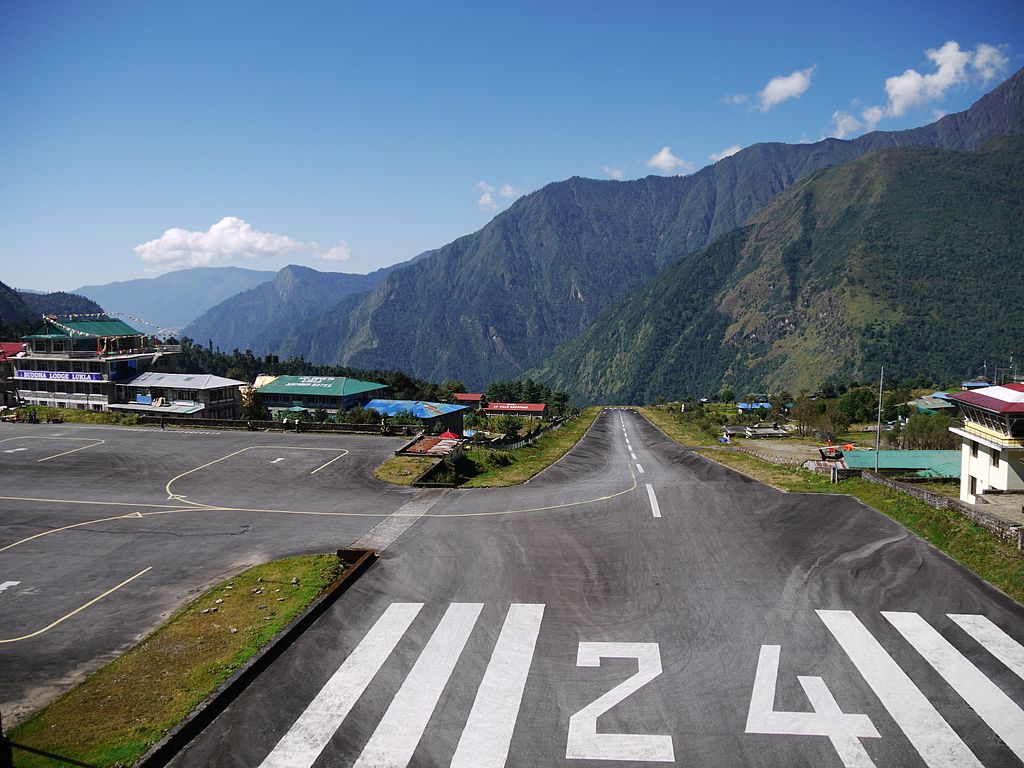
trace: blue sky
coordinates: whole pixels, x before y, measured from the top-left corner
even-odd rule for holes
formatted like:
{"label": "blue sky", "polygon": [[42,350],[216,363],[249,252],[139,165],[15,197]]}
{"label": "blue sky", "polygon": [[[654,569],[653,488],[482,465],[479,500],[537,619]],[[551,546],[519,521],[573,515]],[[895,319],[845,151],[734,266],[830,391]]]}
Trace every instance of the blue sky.
{"label": "blue sky", "polygon": [[72,2],[8,0],[0,6],[0,280],[16,287],[55,290],[153,275],[185,266],[229,264],[267,270],[295,262],[326,270],[364,272],[405,259],[478,229],[520,195],[569,176],[628,179],[696,170],[724,151],[762,141],[809,142],[831,135],[857,136],[874,123],[880,131],[912,127],[966,107],[1024,64],[1024,2],[821,3],[547,2],[488,3]]}

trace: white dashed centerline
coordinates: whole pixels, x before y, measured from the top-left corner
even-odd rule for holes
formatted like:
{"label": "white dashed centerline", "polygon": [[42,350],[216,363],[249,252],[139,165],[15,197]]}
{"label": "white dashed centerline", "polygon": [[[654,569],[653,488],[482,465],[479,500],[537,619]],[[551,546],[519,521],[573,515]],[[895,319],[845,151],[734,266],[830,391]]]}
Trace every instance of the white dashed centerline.
{"label": "white dashed centerline", "polygon": [[643,474],[645,472],[641,464],[637,463],[635,465],[639,473]]}

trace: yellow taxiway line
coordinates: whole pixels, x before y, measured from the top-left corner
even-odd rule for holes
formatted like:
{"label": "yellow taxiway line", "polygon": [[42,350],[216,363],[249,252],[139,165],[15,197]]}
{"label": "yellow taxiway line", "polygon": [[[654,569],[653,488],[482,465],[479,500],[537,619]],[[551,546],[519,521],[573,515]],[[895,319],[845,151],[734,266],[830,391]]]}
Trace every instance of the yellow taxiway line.
{"label": "yellow taxiway line", "polygon": [[150,566],[86,603],[42,628],[29,634],[14,638],[4,639],[0,639],[0,644],[5,644],[17,642],[30,639],[38,636],[50,630],[82,611],[88,608],[109,595],[151,570],[153,566]]}

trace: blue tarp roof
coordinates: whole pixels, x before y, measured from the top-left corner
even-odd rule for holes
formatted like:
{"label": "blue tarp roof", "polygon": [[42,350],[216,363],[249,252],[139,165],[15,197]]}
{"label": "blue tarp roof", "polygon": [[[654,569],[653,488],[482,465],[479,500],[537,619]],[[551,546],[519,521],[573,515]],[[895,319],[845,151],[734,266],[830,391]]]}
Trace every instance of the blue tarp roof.
{"label": "blue tarp roof", "polygon": [[386,416],[394,416],[399,414],[410,413],[417,418],[426,419],[432,418],[450,413],[467,409],[466,406],[422,401],[375,399],[367,403],[364,408],[374,410]]}
{"label": "blue tarp roof", "polygon": [[753,403],[739,402],[736,404],[738,409],[745,410],[765,409],[770,410],[771,408],[770,403],[766,402],[755,402]]}

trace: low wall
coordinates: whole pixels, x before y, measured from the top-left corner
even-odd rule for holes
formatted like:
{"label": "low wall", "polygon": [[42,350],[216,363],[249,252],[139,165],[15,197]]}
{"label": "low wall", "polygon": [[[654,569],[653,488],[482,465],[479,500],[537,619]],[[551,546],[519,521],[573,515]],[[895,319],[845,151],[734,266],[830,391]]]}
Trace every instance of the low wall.
{"label": "low wall", "polygon": [[[298,421],[244,420],[139,416],[139,423],[155,425],[162,424],[173,427],[184,427],[241,430],[364,434],[381,435],[380,424],[350,424],[326,422]],[[390,436],[412,435],[419,427],[408,425],[394,425],[387,428]]]}
{"label": "low wall", "polygon": [[885,486],[909,495],[939,509],[947,508],[953,510],[1002,539],[1013,544],[1019,549],[1024,548],[1024,527],[981,510],[975,505],[968,505],[958,500],[917,487],[912,484],[901,482],[866,469],[861,471],[861,476],[867,481]]}

